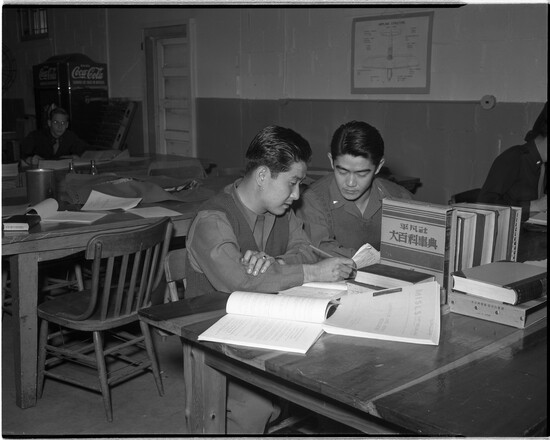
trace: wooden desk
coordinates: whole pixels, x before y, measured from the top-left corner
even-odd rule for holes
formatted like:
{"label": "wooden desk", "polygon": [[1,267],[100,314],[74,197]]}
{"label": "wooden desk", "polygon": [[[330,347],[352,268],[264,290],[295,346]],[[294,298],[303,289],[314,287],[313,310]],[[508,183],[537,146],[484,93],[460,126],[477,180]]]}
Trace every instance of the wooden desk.
{"label": "wooden desk", "polygon": [[141,310],[140,317],[143,321],[181,337],[183,343],[185,395],[181,399],[189,434],[225,434],[226,377],[235,377],[366,433],[377,435],[388,434],[455,436],[508,436],[547,435],[547,329],[546,319],[525,330],[521,330],[456,314],[448,314],[442,317],[441,341],[438,347],[380,341],[324,334],[304,356],[276,351],[251,349],[221,344],[197,342],[197,336],[223,315],[226,294],[213,294]]}
{"label": "wooden desk", "polygon": [[[53,260],[77,253],[85,249],[88,241],[98,233],[119,231],[152,223],[157,219],[145,219],[129,213],[110,214],[91,225],[59,224],[42,225],[30,234],[2,234],[2,258],[9,258],[11,286],[11,293],[13,298],[14,338],[14,351],[16,394],[16,402],[22,409],[36,405],[37,339],[38,332],[37,319],[38,264],[43,261]],[[172,217],[175,237],[182,237],[186,235],[199,203],[168,202],[162,206],[181,212],[181,216]]]}

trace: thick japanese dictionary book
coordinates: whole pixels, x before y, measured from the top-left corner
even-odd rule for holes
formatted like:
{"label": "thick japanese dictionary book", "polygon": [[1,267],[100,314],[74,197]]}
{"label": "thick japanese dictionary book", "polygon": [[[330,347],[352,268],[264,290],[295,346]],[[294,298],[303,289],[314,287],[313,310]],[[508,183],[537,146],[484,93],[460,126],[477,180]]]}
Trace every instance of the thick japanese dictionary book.
{"label": "thick japanese dictionary book", "polygon": [[[450,290],[450,274],[454,269],[454,264],[456,240],[456,211],[450,206],[403,199],[384,199],[382,207],[381,244],[380,252],[381,258],[381,263],[414,270],[434,275],[437,281],[446,292]],[[447,300],[442,300],[443,305]]]}
{"label": "thick japanese dictionary book", "polygon": [[526,263],[508,261],[500,261],[457,271],[452,274],[453,290],[480,297],[515,305],[546,295],[547,289],[547,268]]}
{"label": "thick japanese dictionary book", "polygon": [[347,282],[348,290],[353,289],[354,284],[358,284],[373,288],[373,290],[378,290],[404,286],[429,281],[435,281],[434,275],[410,269],[393,266],[381,263],[377,263],[366,267],[358,269],[354,280]]}

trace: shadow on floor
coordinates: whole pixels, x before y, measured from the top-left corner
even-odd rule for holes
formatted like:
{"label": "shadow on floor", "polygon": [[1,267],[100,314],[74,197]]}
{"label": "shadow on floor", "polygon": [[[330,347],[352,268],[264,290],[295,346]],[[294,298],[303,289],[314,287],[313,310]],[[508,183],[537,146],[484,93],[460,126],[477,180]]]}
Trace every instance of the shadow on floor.
{"label": "shadow on floor", "polygon": [[[161,368],[164,388],[164,397],[159,396],[151,373],[147,373],[112,388],[113,423],[107,421],[101,395],[50,379],[46,378],[43,395],[35,407],[24,409],[16,407],[13,365],[12,317],[5,313],[2,322],[2,435],[6,438],[30,437],[34,438],[45,437],[124,437],[128,438],[167,437],[185,437],[182,350],[179,338],[175,336],[161,337],[154,331],[153,334]],[[345,436],[349,437],[364,436],[356,431],[320,416],[313,415],[308,417],[306,425],[296,426],[283,430],[273,435],[277,437],[292,437],[308,435],[327,435],[331,438]],[[303,409],[292,407],[294,412],[303,413]]]}
{"label": "shadow on floor", "polygon": [[50,379],[46,379],[43,396],[34,407],[23,410],[16,406],[13,366],[12,319],[10,315],[4,314],[2,321],[2,433],[4,437],[35,436],[56,436],[73,437],[77,436],[102,437],[134,436],[138,437],[159,436],[185,436],[183,408],[184,396],[181,343],[176,336],[162,338],[155,334],[155,343],[160,360],[164,389],[164,397],[159,397],[152,374],[147,373],[112,388],[113,414],[114,420],[111,424],[106,418],[101,395]]}

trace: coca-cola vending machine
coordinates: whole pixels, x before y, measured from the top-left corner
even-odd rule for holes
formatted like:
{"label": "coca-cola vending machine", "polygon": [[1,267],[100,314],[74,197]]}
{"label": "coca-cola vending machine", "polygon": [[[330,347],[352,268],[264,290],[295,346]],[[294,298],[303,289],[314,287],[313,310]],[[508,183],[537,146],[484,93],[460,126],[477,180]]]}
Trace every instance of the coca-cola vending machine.
{"label": "coca-cola vending machine", "polygon": [[68,111],[70,116],[70,128],[82,139],[89,142],[94,136],[94,128],[101,116],[101,109],[108,97],[107,68],[106,64],[94,62],[84,54],[67,54],[50,57],[43,63],[33,66],[33,73],[37,127],[44,127],[47,123],[48,112],[53,106],[62,107]]}

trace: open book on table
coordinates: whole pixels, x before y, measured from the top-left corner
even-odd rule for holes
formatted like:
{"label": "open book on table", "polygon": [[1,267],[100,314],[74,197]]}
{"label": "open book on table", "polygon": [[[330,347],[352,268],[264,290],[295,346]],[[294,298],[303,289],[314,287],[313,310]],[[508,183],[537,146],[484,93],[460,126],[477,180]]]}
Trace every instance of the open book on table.
{"label": "open book on table", "polygon": [[440,326],[440,285],[435,281],[400,288],[389,293],[383,291],[343,295],[339,299],[312,297],[296,295],[274,295],[251,292],[233,292],[227,302],[226,310],[227,314],[199,336],[198,340],[299,353],[305,353],[324,332],[334,334],[391,341],[435,345],[439,344]]}
{"label": "open book on table", "polygon": [[46,223],[51,222],[62,222],[73,223],[90,224],[100,219],[106,215],[105,213],[74,211],[58,211],[59,207],[58,202],[52,198],[48,198],[32,206],[27,209],[27,215],[38,215],[40,218],[40,222]]}

